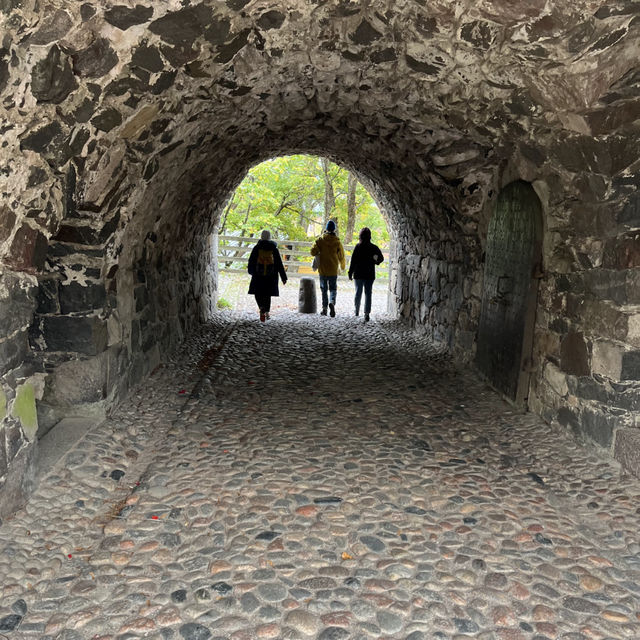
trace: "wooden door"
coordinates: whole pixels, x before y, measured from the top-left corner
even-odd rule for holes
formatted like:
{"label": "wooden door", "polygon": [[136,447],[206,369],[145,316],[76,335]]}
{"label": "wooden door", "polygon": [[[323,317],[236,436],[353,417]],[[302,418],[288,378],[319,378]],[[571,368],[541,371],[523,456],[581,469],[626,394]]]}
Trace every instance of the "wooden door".
{"label": "wooden door", "polygon": [[507,397],[520,405],[526,406],[529,378],[529,361],[531,356],[539,276],[542,262],[542,206],[530,183],[518,181],[506,186],[500,193],[488,230],[485,258],[482,306],[478,334],[476,361],[478,367],[489,383]]}

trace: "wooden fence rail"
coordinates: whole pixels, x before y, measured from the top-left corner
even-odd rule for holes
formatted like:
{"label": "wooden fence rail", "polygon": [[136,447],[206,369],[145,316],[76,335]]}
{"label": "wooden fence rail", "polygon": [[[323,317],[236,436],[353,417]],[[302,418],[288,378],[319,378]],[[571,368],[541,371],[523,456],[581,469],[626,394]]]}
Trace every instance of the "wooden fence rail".
{"label": "wooden fence rail", "polygon": [[[217,253],[219,269],[227,273],[247,273],[247,265],[251,251],[258,240],[258,237],[247,237],[224,235],[218,235],[218,252]],[[313,258],[310,253],[313,241],[296,241],[285,239],[274,239],[282,256],[284,265],[289,277],[299,277],[313,275],[317,273],[312,270],[311,265]],[[385,261],[376,269],[376,277],[381,280],[388,280],[389,268],[389,252],[381,247]],[[347,269],[355,245],[344,245]],[[338,276],[342,280],[348,276]]]}

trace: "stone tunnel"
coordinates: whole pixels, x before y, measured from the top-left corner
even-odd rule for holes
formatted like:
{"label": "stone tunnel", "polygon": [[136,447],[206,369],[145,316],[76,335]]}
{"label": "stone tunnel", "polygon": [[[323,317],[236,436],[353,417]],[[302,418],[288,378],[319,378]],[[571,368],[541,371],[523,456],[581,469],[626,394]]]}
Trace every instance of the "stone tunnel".
{"label": "stone tunnel", "polygon": [[87,1],[0,0],[0,95],[1,99],[0,324],[0,513],[5,516],[22,503],[32,489],[37,441],[67,415],[103,417],[214,312],[217,292],[215,229],[223,205],[251,166],[278,155],[305,153],[323,155],[356,172],[381,206],[393,232],[397,269],[390,289],[398,317],[466,363],[513,403],[599,447],[637,475],[640,466],[640,6],[629,0],[529,1],[353,0]]}
{"label": "stone tunnel", "polygon": [[[2,637],[46,640],[221,639],[341,640],[351,638],[523,640],[639,638],[640,609],[640,463],[640,5],[634,0],[286,0],[0,0],[0,631]],[[286,312],[267,321],[216,311],[220,280],[216,260],[217,226],[225,204],[250,168],[267,159],[297,153],[325,156],[356,173],[382,210],[394,242],[389,315],[369,323]],[[90,426],[42,481],[41,455],[72,418]]]}

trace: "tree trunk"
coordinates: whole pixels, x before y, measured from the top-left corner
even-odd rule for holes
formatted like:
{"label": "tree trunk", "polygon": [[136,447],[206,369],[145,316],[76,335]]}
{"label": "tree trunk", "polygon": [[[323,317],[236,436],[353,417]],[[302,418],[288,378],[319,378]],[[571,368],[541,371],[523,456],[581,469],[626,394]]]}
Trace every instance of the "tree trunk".
{"label": "tree trunk", "polygon": [[321,158],[321,164],[323,172],[324,182],[324,213],[323,222],[325,226],[327,222],[331,217],[332,212],[335,206],[335,196],[332,182],[329,176],[330,162],[327,158]]}
{"label": "tree trunk", "polygon": [[226,208],[222,217],[222,223],[219,229],[219,235],[224,235],[224,233],[228,216],[234,204],[236,193],[234,192]]}
{"label": "tree trunk", "polygon": [[[240,232],[241,237],[245,237],[246,229],[245,225],[247,224],[252,206],[252,205],[251,201],[248,205],[242,225],[241,234]],[[240,242],[240,246],[242,246],[242,242]]]}
{"label": "tree trunk", "polygon": [[[250,202],[247,207],[243,223],[243,226],[240,233],[240,237],[244,237],[246,230],[245,224],[247,224],[252,206],[252,203]],[[235,253],[231,258],[230,256],[231,260],[224,263],[228,269],[232,264],[234,258],[242,257],[246,253],[237,249]],[[244,246],[243,241],[239,241],[238,247],[241,248]]]}
{"label": "tree trunk", "polygon": [[278,207],[274,213],[274,217],[277,217],[286,207],[290,206],[290,204],[287,200],[287,196],[283,197]]}
{"label": "tree trunk", "polygon": [[347,225],[345,233],[345,244],[352,244],[356,219],[356,190],[358,182],[357,178],[354,173],[349,172],[348,177],[347,208]]}

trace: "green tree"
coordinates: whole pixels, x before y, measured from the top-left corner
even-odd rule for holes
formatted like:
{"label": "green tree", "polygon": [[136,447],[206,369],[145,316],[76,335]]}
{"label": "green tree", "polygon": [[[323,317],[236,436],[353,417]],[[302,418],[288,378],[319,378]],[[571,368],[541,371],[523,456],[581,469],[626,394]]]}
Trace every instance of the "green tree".
{"label": "green tree", "polygon": [[[252,168],[235,191],[222,213],[219,228],[220,235],[230,235],[252,238],[258,236],[262,229],[269,229],[276,239],[305,240],[320,234],[329,217],[337,222],[339,233],[347,245],[362,226],[370,227],[376,243],[384,247],[388,242],[388,233],[385,221],[373,199],[353,173],[326,159],[307,155],[294,155],[276,158],[262,163]],[[253,241],[239,241],[233,250],[227,251],[228,265],[237,257],[245,256]]]}
{"label": "green tree", "polygon": [[228,232],[248,236],[255,236],[264,228],[269,228],[275,236],[293,239],[303,239],[307,236],[304,224],[308,207],[307,203],[314,187],[313,173],[309,168],[311,158],[307,156],[288,156],[264,162],[250,170],[231,198],[221,218],[220,234]]}

